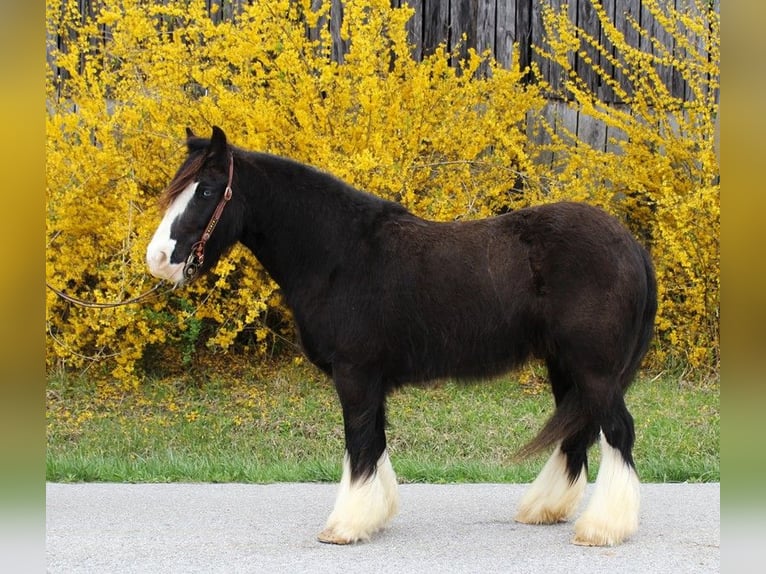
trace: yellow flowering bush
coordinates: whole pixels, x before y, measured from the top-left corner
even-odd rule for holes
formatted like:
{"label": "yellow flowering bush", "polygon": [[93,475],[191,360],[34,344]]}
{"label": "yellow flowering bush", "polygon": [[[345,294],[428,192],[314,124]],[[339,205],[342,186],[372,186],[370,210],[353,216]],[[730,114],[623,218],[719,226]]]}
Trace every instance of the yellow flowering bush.
{"label": "yellow flowering bush", "polygon": [[[442,48],[420,62],[413,60],[404,25],[414,12],[408,7],[391,8],[389,0],[346,0],[341,34],[350,46],[342,64],[332,61],[330,32],[319,24],[329,17],[329,2],[314,10],[312,0],[279,0],[249,4],[233,19],[215,22],[202,0],[147,2],[139,0],[102,0],[91,16],[83,18],[75,1],[47,3],[47,31],[67,39],[61,49],[50,47],[56,68],[50,68],[47,84],[47,281],[55,287],[87,300],[110,301],[136,296],[156,284],[145,270],[144,250],[161,217],[156,200],[185,156],[184,127],[204,135],[216,124],[239,146],[288,156],[324,169],[358,187],[400,202],[421,216],[442,220],[483,217],[526,204],[569,198],[598,202],[644,233],[652,248],[662,283],[658,361],[677,354],[697,365],[709,364],[718,347],[710,319],[717,306],[717,186],[710,177],[718,168],[707,144],[702,105],[690,104],[674,117],[687,123],[655,126],[641,117],[661,100],[637,103],[636,112],[611,112],[594,101],[589,111],[621,126],[630,137],[619,155],[599,154],[558,135],[551,145],[568,152],[562,165],[550,167],[535,160],[544,149],[527,138],[528,119],[542,117],[545,84],[525,81],[530,70],[504,69],[472,50],[459,69],[450,66],[450,55]],[[129,385],[139,383],[142,368],[162,357],[187,367],[199,349],[222,353],[236,342],[243,353],[266,357],[289,331],[289,316],[274,285],[249,252],[238,247],[205,279],[136,304],[108,309],[74,307],[48,291],[46,315],[48,367],[89,368]],[[569,28],[550,12],[550,35]],[[709,308],[699,308],[704,279]],[[704,226],[710,234],[704,240],[695,235],[696,226]],[[561,57],[554,39],[549,57]],[[664,112],[651,111],[659,122]]]}
{"label": "yellow flowering bush", "polygon": [[[720,16],[708,0],[693,0],[677,10],[658,0],[643,0],[642,7],[652,15],[657,26],[673,38],[674,50],[647,34],[630,15],[627,20],[644,42],[651,42],[653,50],[634,48],[614,25],[598,0],[592,2],[608,44],[576,27],[563,9],[543,8],[547,46],[541,53],[564,70],[565,81],[559,95],[567,98],[569,107],[595,119],[622,136],[606,151],[581,144],[573,134],[540,122],[552,141],[538,151],[554,152],[555,161],[551,197],[567,196],[599,204],[620,216],[649,248],[657,270],[659,306],[654,360],[657,364],[678,363],[697,369],[717,369],[719,358],[719,305],[720,231],[719,160],[714,146],[720,61]],[[622,105],[608,105],[595,98],[573,66],[575,52],[612,90]],[[669,70],[684,82],[687,99],[672,95],[660,71]],[[616,82],[604,64],[611,65],[627,83]],[[556,90],[540,81],[540,85],[550,93]],[[601,55],[599,65],[592,54]],[[604,48],[606,44],[614,47],[614,52]]]}

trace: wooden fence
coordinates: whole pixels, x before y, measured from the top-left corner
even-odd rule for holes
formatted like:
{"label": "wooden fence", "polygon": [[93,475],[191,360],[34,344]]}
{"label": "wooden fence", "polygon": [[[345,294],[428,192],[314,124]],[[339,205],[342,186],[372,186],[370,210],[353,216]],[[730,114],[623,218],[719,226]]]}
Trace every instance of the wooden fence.
{"label": "wooden fence", "polygon": [[[542,13],[542,1],[557,9],[567,4],[567,13],[573,23],[611,50],[593,6],[593,0],[513,0],[391,0],[391,6],[398,7],[406,3],[415,13],[406,26],[413,49],[413,57],[419,59],[432,53],[441,43],[451,52],[454,48],[463,57],[471,47],[482,53],[486,50],[504,67],[516,59],[522,67],[535,62],[544,78],[556,91],[562,86],[563,72],[561,68],[542,57],[535,51],[534,46],[546,46]],[[658,23],[644,4],[644,0],[600,0],[610,20],[623,35],[628,44],[647,52],[655,51],[658,41],[672,53],[681,55],[673,37]],[[605,126],[570,109],[554,98],[545,113],[575,133],[580,140],[598,148],[607,149],[609,137]],[[332,38],[332,57],[341,63],[350,46],[341,36],[344,0],[311,0],[315,9],[330,1],[330,17],[319,25],[328,27]],[[570,59],[578,75],[598,98],[609,104],[620,105],[619,100],[606,81],[574,53]],[[235,18],[245,5],[264,0],[206,0],[211,18],[217,21]],[[689,88],[676,68],[657,67],[659,75],[672,96],[686,100],[692,97]],[[631,93],[630,83],[592,48],[588,53],[597,65],[606,69],[627,93]],[[688,0],[660,0],[660,5],[690,11]],[[91,13],[98,0],[78,0],[82,14]],[[706,0],[711,9],[720,13],[720,0]],[[704,50],[705,38],[694,38],[693,42]],[[642,34],[630,23],[631,19],[639,24]],[[65,39],[48,39],[61,44]],[[306,33],[318,35],[315,29]]]}

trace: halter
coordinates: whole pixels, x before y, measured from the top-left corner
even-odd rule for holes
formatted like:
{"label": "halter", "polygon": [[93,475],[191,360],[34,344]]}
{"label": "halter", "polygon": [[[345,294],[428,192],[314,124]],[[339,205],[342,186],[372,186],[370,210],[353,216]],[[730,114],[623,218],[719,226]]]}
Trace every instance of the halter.
{"label": "halter", "polygon": [[199,269],[204,264],[204,248],[212,233],[220,219],[223,210],[227,203],[232,198],[233,164],[233,152],[230,152],[230,156],[228,182],[223,195],[216,208],[199,241],[193,244],[190,255],[188,257],[183,270],[183,274],[185,278],[190,280],[195,277]]}

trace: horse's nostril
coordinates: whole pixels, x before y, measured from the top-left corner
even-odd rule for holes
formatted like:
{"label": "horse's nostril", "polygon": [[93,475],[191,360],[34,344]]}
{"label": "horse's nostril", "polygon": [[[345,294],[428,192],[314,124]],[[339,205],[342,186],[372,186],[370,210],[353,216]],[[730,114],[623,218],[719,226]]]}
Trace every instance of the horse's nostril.
{"label": "horse's nostril", "polygon": [[168,260],[168,256],[164,250],[158,249],[152,250],[150,249],[147,254],[147,260],[151,265],[158,266],[162,265]]}

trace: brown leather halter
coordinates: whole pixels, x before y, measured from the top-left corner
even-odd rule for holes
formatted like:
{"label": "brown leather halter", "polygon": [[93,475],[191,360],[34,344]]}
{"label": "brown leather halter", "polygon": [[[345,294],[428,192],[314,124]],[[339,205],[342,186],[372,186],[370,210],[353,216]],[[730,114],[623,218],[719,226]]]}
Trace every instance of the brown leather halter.
{"label": "brown leather halter", "polygon": [[183,270],[183,274],[185,278],[190,280],[195,277],[199,269],[204,264],[204,250],[205,246],[217,224],[226,205],[232,196],[233,164],[233,152],[230,152],[230,156],[228,180],[223,196],[219,202],[199,241],[192,246],[191,252],[186,262]]}

